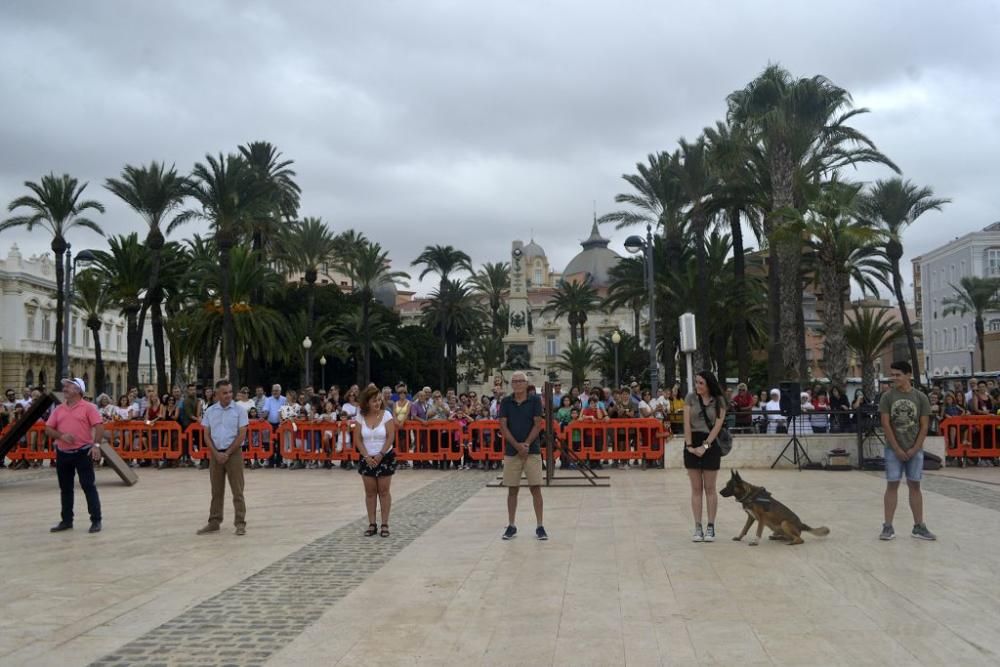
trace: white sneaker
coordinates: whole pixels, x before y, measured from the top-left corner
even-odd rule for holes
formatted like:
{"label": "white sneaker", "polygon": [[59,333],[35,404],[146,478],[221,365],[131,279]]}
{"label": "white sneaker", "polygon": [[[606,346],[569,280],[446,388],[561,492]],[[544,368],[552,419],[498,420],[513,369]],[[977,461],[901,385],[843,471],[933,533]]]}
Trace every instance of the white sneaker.
{"label": "white sneaker", "polygon": [[700,543],[705,541],[705,538],[702,527],[699,523],[694,529],[692,536],[692,542],[696,542]]}
{"label": "white sneaker", "polygon": [[714,525],[710,524],[705,528],[704,542],[715,542],[715,532]]}

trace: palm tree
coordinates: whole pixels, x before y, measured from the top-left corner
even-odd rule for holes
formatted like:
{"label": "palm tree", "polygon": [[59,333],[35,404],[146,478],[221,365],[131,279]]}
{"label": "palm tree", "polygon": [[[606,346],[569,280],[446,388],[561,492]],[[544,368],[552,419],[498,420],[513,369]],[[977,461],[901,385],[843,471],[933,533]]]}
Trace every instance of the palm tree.
{"label": "palm tree", "polygon": [[270,361],[285,357],[298,349],[298,341],[292,340],[286,317],[272,308],[251,302],[251,295],[257,290],[262,290],[265,295],[278,291],[282,285],[282,278],[268,267],[258,262],[251,248],[239,245],[230,252],[230,276],[221,275],[215,257],[194,254],[190,269],[199,288],[185,311],[173,319],[178,327],[186,330],[185,352],[192,356],[203,356],[208,351],[214,354],[221,344],[224,349],[228,345],[224,342],[225,314],[221,296],[223,283],[228,282],[232,302],[231,313],[234,335],[235,360],[230,361],[230,355],[222,354],[231,378],[234,370],[245,362],[248,354]]}
{"label": "palm tree", "polygon": [[845,328],[845,342],[856,354],[862,366],[862,380],[864,394],[870,399],[875,395],[875,361],[887,347],[891,345],[900,332],[899,325],[893,321],[886,308],[874,307],[855,307],[853,314]]}
{"label": "palm tree", "polygon": [[482,383],[488,383],[494,370],[500,367],[503,362],[504,349],[502,339],[489,332],[484,332],[473,338],[466,350],[473,361],[479,363],[482,371]]}
{"label": "palm tree", "polygon": [[510,265],[506,262],[498,262],[496,263],[485,263],[480,270],[469,279],[469,283],[477,293],[488,299],[491,315],[491,333],[495,338],[506,334],[510,320],[500,319],[500,312],[503,301],[503,295],[510,287]]}
{"label": "palm tree", "polygon": [[[666,268],[658,272],[657,281],[662,274],[675,275],[681,271],[682,257],[685,244],[685,230],[682,212],[684,201],[676,175],[669,168],[671,156],[665,152],[647,155],[647,163],[636,163],[636,174],[623,174],[622,179],[632,187],[633,191],[615,195],[615,202],[633,207],[602,215],[598,222],[615,222],[617,230],[632,225],[650,225],[662,235],[665,262],[655,264]],[[679,346],[679,333],[677,316],[681,313],[680,304],[668,302],[663,309],[657,301],[657,312],[661,318],[664,338],[660,354],[666,368],[665,383],[669,386],[673,384],[676,376],[674,355]]]}
{"label": "palm tree", "polygon": [[103,314],[113,306],[110,294],[98,271],[90,268],[77,274],[75,279],[74,286],[77,306],[83,311],[87,327],[91,332],[94,343],[95,357],[95,375],[93,393],[95,397],[106,390],[106,376],[102,354],[101,339],[101,334],[103,322]]}
{"label": "palm tree", "polygon": [[593,278],[588,275],[585,281],[561,281],[541,314],[552,313],[556,319],[565,315],[570,326],[571,342],[585,339],[585,326],[589,313],[599,311],[602,307],[600,298],[597,291],[593,286]]}
{"label": "palm tree", "polygon": [[204,219],[210,223],[218,251],[223,332],[223,354],[228,366],[229,378],[234,386],[240,386],[237,357],[243,355],[236,347],[236,332],[233,318],[231,284],[231,255],[233,248],[247,232],[253,219],[257,219],[269,204],[269,192],[261,184],[250,164],[243,158],[234,154],[224,156],[220,153],[218,158],[206,154],[206,164],[196,163],[189,181],[188,193],[201,207],[186,211],[175,218],[168,228],[168,233],[181,224],[193,219]]}
{"label": "palm tree", "polygon": [[[472,273],[471,259],[468,254],[449,245],[429,245],[411,262],[411,266],[425,266],[417,278],[422,280],[429,273],[437,273],[440,279],[438,293],[443,294],[445,290],[445,283],[453,272],[462,270]],[[446,331],[442,329],[440,333],[441,337],[442,363],[442,374],[447,364],[447,350]],[[452,360],[453,365],[456,360]]]}
{"label": "palm tree", "polygon": [[920,385],[918,369],[920,368],[915,339],[904,297],[900,263],[903,253],[902,232],[925,213],[934,210],[938,211],[951,200],[934,197],[932,189],[928,187],[919,187],[908,180],[893,178],[878,181],[873,185],[861,204],[862,215],[873,223],[880,226],[884,236],[884,251],[891,267],[894,294],[899,307],[915,377],[916,384]]}
{"label": "palm tree", "polygon": [[618,363],[619,378],[639,377],[648,366],[648,350],[643,349],[638,335],[633,335],[623,331],[618,331],[621,338],[617,351],[612,338],[614,332],[606,333],[597,338],[595,352],[595,366],[599,368],[605,384],[609,386],[615,384],[615,360],[617,355]]}
{"label": "palm tree", "polygon": [[802,241],[800,208],[804,202],[803,186],[842,167],[863,162],[879,162],[899,171],[892,162],[877,150],[873,142],[860,132],[845,123],[868,109],[853,108],[850,94],[822,76],[796,79],[778,65],[769,65],[760,76],[728,97],[728,120],[745,128],[760,154],[770,187],[769,211],[763,226],[769,242],[770,271],[769,318],[779,323],[779,340],[772,340],[769,352],[771,375],[778,371],[776,360],[781,359],[781,377],[770,377],[771,382],[786,378],[803,379],[804,339],[801,280]]}
{"label": "palm tree", "polygon": [[960,286],[950,285],[955,291],[955,295],[944,299],[942,303],[944,307],[942,317],[946,317],[952,314],[958,314],[964,316],[969,313],[974,313],[975,321],[974,325],[980,356],[982,373],[986,371],[985,356],[985,340],[984,313],[1000,311],[1000,278],[984,278],[975,276],[961,277]]}
{"label": "palm tree", "polygon": [[[765,189],[761,185],[756,166],[759,162],[745,131],[741,126],[717,122],[716,127],[705,127],[704,134],[710,149],[710,158],[720,182],[713,197],[719,209],[723,210],[732,240],[735,298],[741,303],[748,297],[746,274],[746,253],[742,226],[744,221],[748,224],[759,245],[762,231],[760,222],[766,205],[760,198]],[[746,383],[749,379],[750,367],[749,325],[746,319],[739,320],[740,309],[733,336],[736,350],[739,380]]]}
{"label": "palm tree", "polygon": [[381,310],[376,310],[366,313],[362,306],[340,314],[331,324],[331,334],[329,340],[330,349],[340,356],[341,350],[353,359],[356,369],[356,381],[359,386],[366,386],[370,380],[370,359],[373,352],[381,357],[391,354],[403,354],[396,338],[396,327],[386,319]]}
{"label": "palm tree", "polygon": [[467,285],[458,280],[445,279],[440,288],[432,291],[423,307],[423,323],[428,329],[441,332],[446,344],[446,363],[441,366],[440,373],[441,387],[447,387],[457,380],[457,350],[459,344],[473,339],[482,330],[486,317],[478,298]]}
{"label": "palm tree", "polygon": [[126,164],[119,179],[110,178],[105,180],[105,188],[118,197],[141,216],[148,227],[146,246],[150,252],[150,271],[146,289],[145,306],[151,313],[153,343],[158,382],[158,394],[162,396],[167,390],[166,362],[164,343],[164,329],[161,306],[163,297],[160,281],[161,253],[165,240],[161,227],[169,213],[180,206],[186,194],[188,186],[185,178],[178,173],[172,165],[168,170],[163,163],[152,161],[149,166],[136,167]]}
{"label": "palm tree", "polygon": [[844,341],[845,307],[850,298],[850,285],[852,278],[861,286],[863,292],[877,293],[876,280],[881,280],[883,268],[878,257],[878,232],[869,225],[856,217],[858,200],[862,185],[835,181],[826,185],[824,192],[805,221],[806,243],[812,254],[806,262],[812,265],[815,282],[820,289],[823,306],[820,312],[824,335],[824,366],[831,384],[843,390],[846,385],[848,366],[847,346]]}
{"label": "palm tree", "polygon": [[[692,144],[681,138],[680,149],[673,154],[668,168],[675,175],[678,186],[687,206],[686,216],[692,231],[695,250],[698,284],[707,285],[705,237],[713,214],[719,205],[713,199],[721,184],[714,171],[705,137],[700,137]],[[695,305],[697,322],[698,348],[694,354],[694,363],[697,368],[703,368],[709,355],[707,332],[707,304],[705,299],[697,299]]]}
{"label": "palm tree", "polygon": [[128,388],[138,387],[139,381],[138,369],[142,342],[142,329],[139,323],[139,317],[142,306],[141,292],[146,288],[150,267],[149,250],[141,243],[136,233],[108,238],[109,251],[94,251],[93,270],[97,272],[111,301],[122,313],[126,319],[127,370]]}
{"label": "palm tree", "polygon": [[641,327],[641,310],[648,306],[648,290],[646,282],[645,260],[640,257],[625,257],[608,271],[610,283],[605,297],[602,303],[602,308],[608,312],[624,307],[631,309],[633,316],[633,330],[638,337]]}
{"label": "palm tree", "polygon": [[371,358],[375,329],[372,325],[372,307],[375,291],[381,287],[393,284],[399,284],[409,279],[409,275],[400,271],[392,271],[387,251],[383,251],[380,245],[360,237],[355,239],[352,245],[344,247],[340,260],[340,267],[351,282],[354,291],[361,301],[360,316],[360,330],[363,342],[359,373],[364,385],[370,381],[371,371]]}
{"label": "palm tree", "polygon": [[[301,222],[295,223],[283,229],[278,233],[275,251],[276,262],[288,273],[302,273],[308,290],[307,301],[307,316],[309,325],[305,334],[319,341],[311,327],[315,321],[315,289],[319,271],[324,265],[336,264],[340,242],[320,218],[306,217]],[[311,366],[310,350],[306,350],[306,368]]]}
{"label": "palm tree", "polygon": [[63,339],[65,297],[64,255],[67,245],[66,237],[73,228],[85,228],[104,236],[103,232],[96,222],[85,216],[86,212],[91,210],[104,213],[104,206],[95,200],[79,200],[88,183],[80,185],[77,179],[65,174],[59,177],[52,173],[42,177],[40,184],[27,180],[24,185],[32,194],[16,198],[8,206],[9,213],[21,208],[29,209],[26,214],[14,216],[0,223],[0,232],[22,226],[30,233],[38,225],[48,232],[52,238],[50,246],[54,254],[57,303],[55,337],[56,377],[61,379],[68,370],[63,367],[64,360]]}
{"label": "palm tree", "polygon": [[301,190],[295,180],[296,172],[292,170],[293,160],[286,160],[274,145],[266,141],[254,141],[239,147],[239,154],[249,166],[257,180],[265,201],[251,221],[252,246],[254,251],[261,252],[276,238],[281,228],[280,220],[292,221],[297,215],[299,206]]}
{"label": "palm tree", "polygon": [[594,366],[597,353],[592,343],[582,340],[578,341],[574,340],[560,353],[560,360],[553,364],[554,368],[568,372],[571,376],[571,386],[581,387],[590,368]]}

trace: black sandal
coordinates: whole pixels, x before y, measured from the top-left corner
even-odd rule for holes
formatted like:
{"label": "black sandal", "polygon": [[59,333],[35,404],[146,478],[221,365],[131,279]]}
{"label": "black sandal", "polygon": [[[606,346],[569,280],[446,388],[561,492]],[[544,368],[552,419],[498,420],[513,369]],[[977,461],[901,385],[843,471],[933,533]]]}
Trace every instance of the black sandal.
{"label": "black sandal", "polygon": [[382,524],[381,527],[380,533],[379,533],[381,537],[385,538],[390,536],[390,532],[389,529],[388,524]]}
{"label": "black sandal", "polygon": [[368,537],[376,535],[378,526],[374,523],[369,524],[369,528],[365,531],[364,536]]}

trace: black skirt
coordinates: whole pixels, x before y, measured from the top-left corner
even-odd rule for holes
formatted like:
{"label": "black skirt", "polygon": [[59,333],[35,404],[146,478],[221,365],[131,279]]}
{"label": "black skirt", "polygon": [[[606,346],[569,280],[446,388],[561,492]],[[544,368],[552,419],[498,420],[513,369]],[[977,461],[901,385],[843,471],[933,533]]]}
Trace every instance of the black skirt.
{"label": "black skirt", "polygon": [[[701,456],[692,453],[685,446],[684,453],[684,466],[686,469],[719,470],[721,466],[721,451],[718,445],[714,444]],[[700,447],[709,434],[692,430],[692,445],[695,447]]]}
{"label": "black skirt", "polygon": [[358,472],[363,476],[372,477],[383,477],[392,476],[395,472],[397,467],[397,463],[394,451],[390,450],[382,459],[378,465],[374,466],[370,466],[367,462],[366,458],[362,458],[359,462]]}

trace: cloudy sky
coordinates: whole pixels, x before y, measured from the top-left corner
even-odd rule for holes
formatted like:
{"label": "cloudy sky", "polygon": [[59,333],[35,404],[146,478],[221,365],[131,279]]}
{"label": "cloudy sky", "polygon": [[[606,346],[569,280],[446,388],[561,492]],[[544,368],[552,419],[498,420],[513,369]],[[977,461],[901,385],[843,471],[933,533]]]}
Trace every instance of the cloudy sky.
{"label": "cloudy sky", "polygon": [[[250,140],[267,139],[295,161],[305,215],[321,216],[337,231],[355,227],[388,248],[397,268],[405,268],[425,244],[449,243],[468,251],[476,264],[508,258],[511,239],[534,236],[560,271],[588,233],[595,204],[599,215],[614,208],[613,196],[624,189],[620,177],[652,151],[668,149],[724,116],[724,96],[747,83],[772,60],[799,76],[822,73],[853,93],[856,104],[872,110],[855,123],[917,183],[953,200],[943,213],[925,215],[905,238],[908,258],[1000,219],[997,156],[1000,152],[1000,10],[995,2],[718,2],[388,2],[137,2],[6,1],[0,5],[0,115],[0,203],[24,194],[23,182],[54,170],[91,182],[87,193],[108,205],[100,221],[109,234],[145,230],[140,221],[100,186],[124,166],[159,159],[186,171],[208,152],[230,151]],[[26,253],[45,251],[46,239],[17,230],[0,236],[0,256],[16,241]],[[69,238],[76,248],[104,245],[95,235],[81,230]],[[603,230],[620,253],[626,231]],[[866,169],[857,178],[885,178],[888,170]]]}

